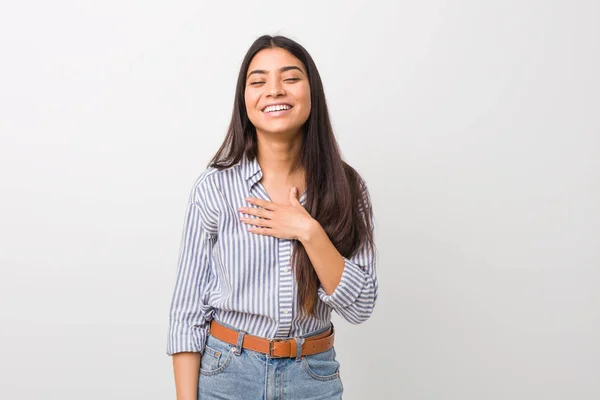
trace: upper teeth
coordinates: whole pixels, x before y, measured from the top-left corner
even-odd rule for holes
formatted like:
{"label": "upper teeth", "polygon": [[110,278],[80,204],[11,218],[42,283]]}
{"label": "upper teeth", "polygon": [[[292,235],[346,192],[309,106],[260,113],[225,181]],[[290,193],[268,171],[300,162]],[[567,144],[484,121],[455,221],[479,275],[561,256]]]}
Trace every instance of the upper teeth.
{"label": "upper teeth", "polygon": [[292,107],[288,105],[272,105],[274,106],[269,106],[264,109],[264,111],[265,113],[270,112],[284,110],[290,109]]}

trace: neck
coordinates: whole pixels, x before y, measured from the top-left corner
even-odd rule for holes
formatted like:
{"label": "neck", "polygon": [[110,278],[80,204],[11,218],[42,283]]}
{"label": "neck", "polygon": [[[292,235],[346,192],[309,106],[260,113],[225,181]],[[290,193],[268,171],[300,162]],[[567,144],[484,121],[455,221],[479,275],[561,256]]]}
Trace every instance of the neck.
{"label": "neck", "polygon": [[300,131],[291,137],[285,135],[277,136],[270,134],[267,135],[257,131],[258,148],[257,155],[257,159],[263,174],[276,179],[287,179],[303,171],[301,155],[303,141],[303,137]]}

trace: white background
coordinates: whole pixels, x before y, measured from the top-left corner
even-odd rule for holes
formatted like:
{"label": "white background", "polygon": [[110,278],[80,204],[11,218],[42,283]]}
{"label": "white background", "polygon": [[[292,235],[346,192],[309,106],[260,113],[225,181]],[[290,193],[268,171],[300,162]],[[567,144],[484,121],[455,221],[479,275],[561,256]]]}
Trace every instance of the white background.
{"label": "white background", "polygon": [[600,399],[600,159],[600,3],[596,1],[305,1],[290,2],[116,1],[90,2],[57,0],[5,2],[0,7],[0,399],[174,399],[171,359],[165,355],[169,306],[186,203],[193,182],[222,142],[232,109],[235,81],[242,57],[254,39],[263,33],[287,35],[305,45],[320,69],[335,130],[346,161],[357,168],[369,185],[376,212],[380,296],[372,319],[356,327],[337,318],[337,346],[346,399]]}

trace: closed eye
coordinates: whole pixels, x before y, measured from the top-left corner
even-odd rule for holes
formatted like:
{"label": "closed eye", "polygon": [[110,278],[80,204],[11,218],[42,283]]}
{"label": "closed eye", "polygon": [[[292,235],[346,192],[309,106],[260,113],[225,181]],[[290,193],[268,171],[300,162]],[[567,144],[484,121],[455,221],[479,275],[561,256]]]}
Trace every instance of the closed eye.
{"label": "closed eye", "polygon": [[[286,78],[288,79],[284,79],[284,81],[291,82],[299,81],[301,79],[299,78]],[[251,82],[250,85],[256,85],[263,84],[266,82],[262,81],[254,81],[256,82]]]}

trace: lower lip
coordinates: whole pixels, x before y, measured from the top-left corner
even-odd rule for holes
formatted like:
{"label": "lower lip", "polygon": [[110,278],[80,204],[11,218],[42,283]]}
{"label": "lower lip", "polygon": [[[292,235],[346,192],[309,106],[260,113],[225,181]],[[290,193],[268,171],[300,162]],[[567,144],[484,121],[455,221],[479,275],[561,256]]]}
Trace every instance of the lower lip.
{"label": "lower lip", "polygon": [[268,117],[278,117],[287,115],[292,109],[291,107],[290,109],[278,111],[275,111],[266,113],[262,112]]}

